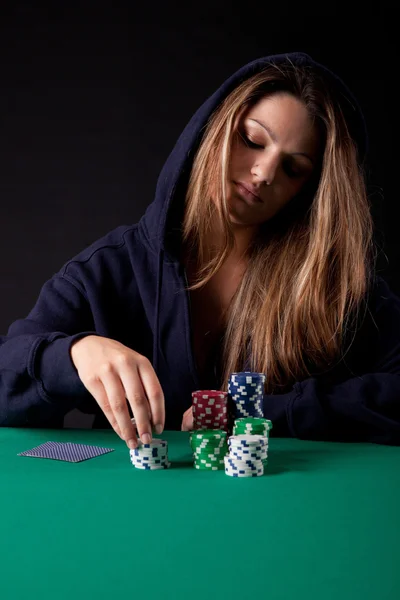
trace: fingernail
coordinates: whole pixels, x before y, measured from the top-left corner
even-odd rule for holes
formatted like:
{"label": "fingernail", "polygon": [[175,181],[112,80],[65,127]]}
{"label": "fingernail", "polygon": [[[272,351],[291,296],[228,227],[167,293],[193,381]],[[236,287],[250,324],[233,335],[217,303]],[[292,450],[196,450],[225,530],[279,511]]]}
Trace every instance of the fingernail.
{"label": "fingernail", "polygon": [[135,449],[137,446],[137,441],[133,439],[129,439],[127,442],[128,447],[131,449]]}
{"label": "fingernail", "polygon": [[155,430],[157,434],[161,434],[163,430],[163,426],[162,424],[158,424],[155,426]]}
{"label": "fingernail", "polygon": [[143,442],[145,444],[149,444],[151,441],[151,436],[147,433],[146,433],[141,436],[142,443]]}

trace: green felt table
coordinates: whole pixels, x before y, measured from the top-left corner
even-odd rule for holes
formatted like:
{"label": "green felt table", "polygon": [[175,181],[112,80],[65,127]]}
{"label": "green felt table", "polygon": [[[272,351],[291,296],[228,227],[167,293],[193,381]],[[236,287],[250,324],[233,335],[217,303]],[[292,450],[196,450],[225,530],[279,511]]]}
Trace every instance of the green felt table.
{"label": "green felt table", "polygon": [[[131,465],[127,446],[110,430],[60,430],[0,428],[0,513],[1,517],[0,566],[1,576],[0,599],[5,600],[36,599],[41,600],[133,598],[179,600],[250,599],[295,600],[399,600],[400,593],[400,448],[368,444],[326,443],[270,438],[268,469],[262,477],[245,479],[231,478],[222,471],[212,472],[193,469],[188,432],[164,432],[160,437],[169,441],[170,470],[140,472]],[[79,463],[16,456],[21,452],[47,441],[66,441],[112,447],[116,451]]]}

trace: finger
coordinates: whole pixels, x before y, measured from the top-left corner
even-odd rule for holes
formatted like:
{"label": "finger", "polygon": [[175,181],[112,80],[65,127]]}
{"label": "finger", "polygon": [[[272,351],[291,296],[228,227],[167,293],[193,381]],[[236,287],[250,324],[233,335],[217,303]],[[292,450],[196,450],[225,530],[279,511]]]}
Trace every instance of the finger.
{"label": "finger", "polygon": [[193,415],[191,411],[187,413],[185,417],[185,423],[186,431],[194,430],[193,429]]}
{"label": "finger", "polygon": [[161,433],[165,425],[165,400],[162,388],[155,372],[150,362],[146,359],[138,363],[138,371],[147,397],[151,412],[151,419],[155,427],[157,434]]}
{"label": "finger", "polygon": [[120,438],[123,440],[121,430],[116,419],[108,399],[106,391],[102,382],[98,377],[97,377],[85,382],[85,386],[96,401],[105,415],[111,426]]}
{"label": "finger", "polygon": [[129,448],[137,448],[137,440],[136,431],[129,414],[125,391],[124,387],[117,372],[109,370],[106,372],[102,374],[102,380],[107,396],[109,404],[121,433],[122,438],[127,444]]}
{"label": "finger", "polygon": [[191,431],[193,424],[192,420],[193,421],[191,413],[191,408],[190,408],[184,412],[181,426],[181,430],[184,431]]}
{"label": "finger", "polygon": [[132,367],[127,365],[121,365],[119,369],[119,373],[125,393],[132,410],[136,425],[137,432],[142,442],[149,444],[152,438],[151,414],[148,401],[137,369],[132,369]]}
{"label": "finger", "polygon": [[186,417],[193,414],[193,407],[191,406],[185,411],[184,416]]}

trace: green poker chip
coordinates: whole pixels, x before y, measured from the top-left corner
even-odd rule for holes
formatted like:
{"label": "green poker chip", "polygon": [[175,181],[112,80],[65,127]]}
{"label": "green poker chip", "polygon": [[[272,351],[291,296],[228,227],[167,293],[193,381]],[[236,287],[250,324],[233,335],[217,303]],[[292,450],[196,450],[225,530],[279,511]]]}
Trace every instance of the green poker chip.
{"label": "green poker chip", "polygon": [[262,428],[267,427],[269,431],[274,427],[270,420],[264,418],[254,417],[242,417],[244,418],[239,418],[235,420],[235,425],[242,427],[260,427]]}

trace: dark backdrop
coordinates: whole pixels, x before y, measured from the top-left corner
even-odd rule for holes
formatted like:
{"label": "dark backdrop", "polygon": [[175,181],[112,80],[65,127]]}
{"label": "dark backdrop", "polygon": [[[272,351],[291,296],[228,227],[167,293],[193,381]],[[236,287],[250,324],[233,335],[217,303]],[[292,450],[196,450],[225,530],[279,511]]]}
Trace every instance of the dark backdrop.
{"label": "dark backdrop", "polygon": [[158,175],[179,134],[198,107],[230,74],[246,62],[267,54],[298,50],[307,52],[342,76],[359,99],[369,126],[371,148],[368,157],[368,182],[380,251],[378,268],[394,290],[400,294],[395,200],[384,191],[384,170],[388,140],[383,84],[389,71],[388,58],[383,59],[385,33],[379,6],[363,3],[362,12],[352,15],[349,2],[320,8],[302,4],[240,3],[240,11],[229,2],[206,3],[148,3],[148,8],[129,3],[72,3],[55,2],[50,9],[45,3],[23,2],[2,3],[0,30],[0,187],[1,218],[0,257],[0,334],[5,334],[11,322],[26,315],[34,304],[43,283],[71,257],[116,226],[137,222],[154,196]]}

